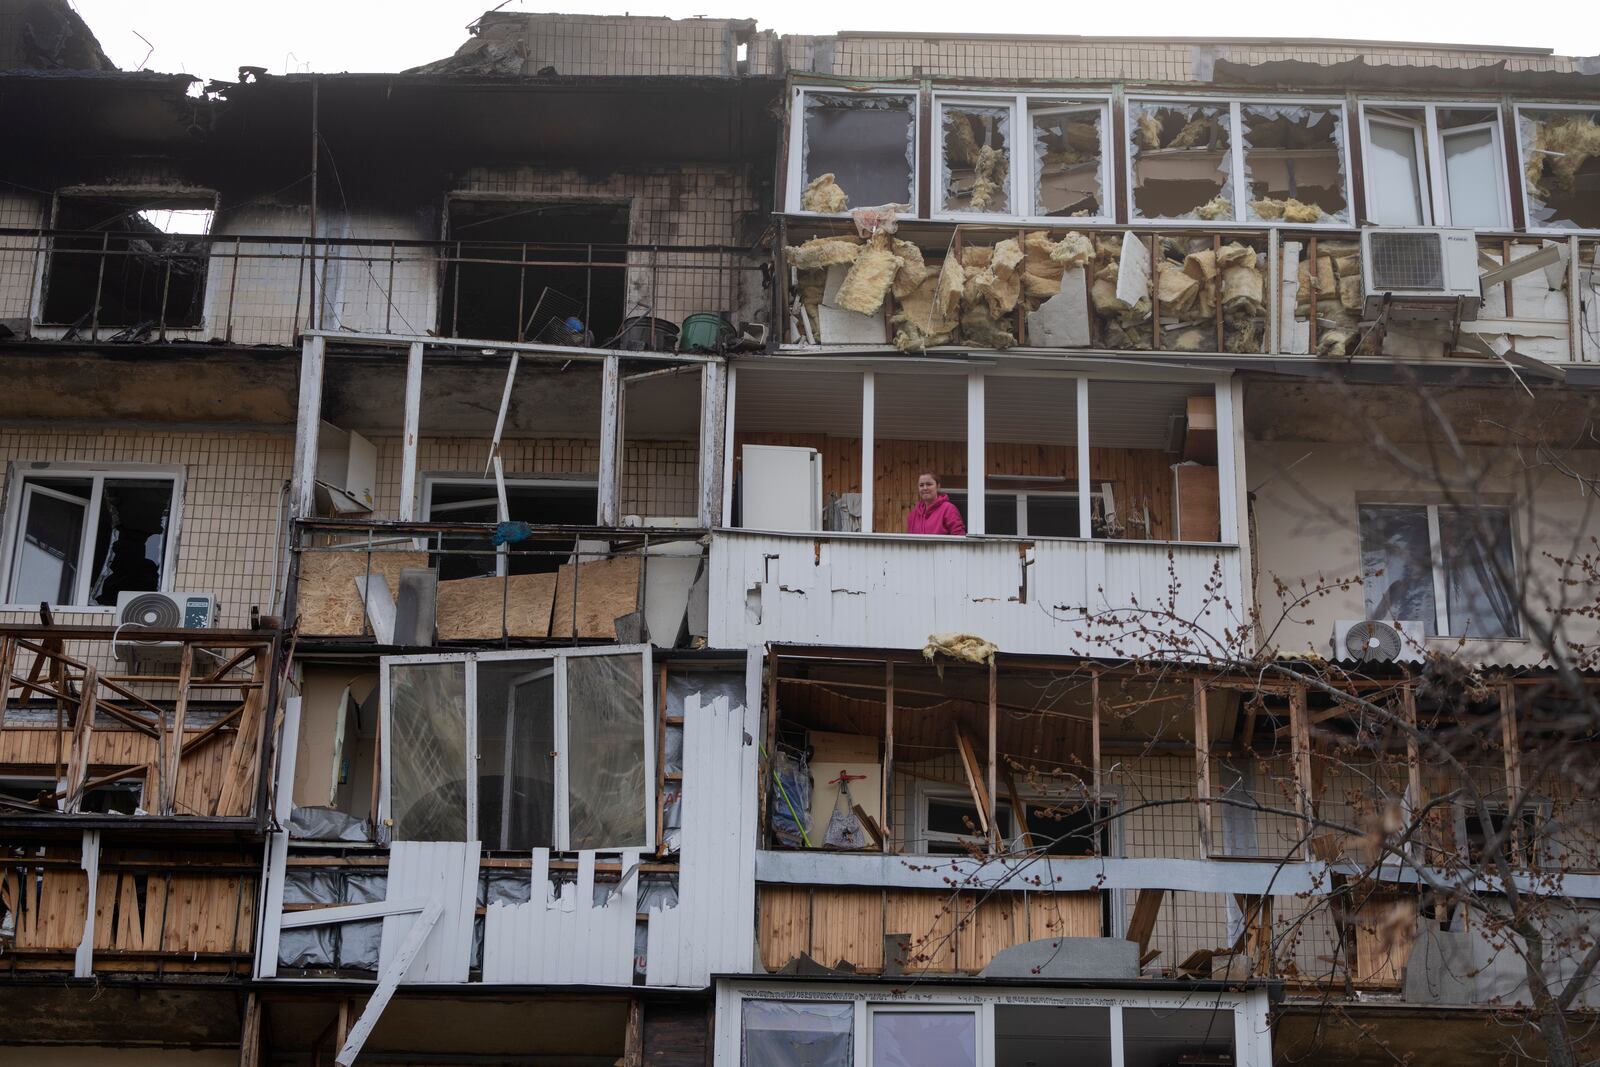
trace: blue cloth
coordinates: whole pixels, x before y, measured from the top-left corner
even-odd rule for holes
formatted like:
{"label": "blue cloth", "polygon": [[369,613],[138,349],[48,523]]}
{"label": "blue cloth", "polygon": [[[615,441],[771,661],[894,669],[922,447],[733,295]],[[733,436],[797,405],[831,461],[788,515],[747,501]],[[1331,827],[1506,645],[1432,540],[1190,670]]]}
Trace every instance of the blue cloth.
{"label": "blue cloth", "polygon": [[530,538],[533,534],[533,530],[528,523],[520,521],[509,521],[498,524],[492,536],[492,543],[496,546],[516,543]]}

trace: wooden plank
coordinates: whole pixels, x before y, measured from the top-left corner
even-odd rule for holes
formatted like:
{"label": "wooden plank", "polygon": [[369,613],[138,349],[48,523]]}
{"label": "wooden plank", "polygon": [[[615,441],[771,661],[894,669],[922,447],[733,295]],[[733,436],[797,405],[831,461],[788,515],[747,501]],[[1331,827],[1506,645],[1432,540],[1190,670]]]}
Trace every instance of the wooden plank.
{"label": "wooden plank", "polygon": [[1501,720],[1506,802],[1510,826],[1506,846],[1510,855],[1519,855],[1524,847],[1533,844],[1522,840],[1521,796],[1522,782],[1520,754],[1520,734],[1514,689],[1508,681],[1498,685]]}
{"label": "wooden plank", "polygon": [[[220,816],[245,816],[251,814],[254,804],[260,751],[267,717],[265,712],[266,686],[261,686],[246,693],[233,745],[224,764],[222,786],[217,793],[213,814]],[[257,661],[257,675],[262,682],[271,665],[265,656]]]}
{"label": "wooden plank", "polygon": [[81,808],[94,733],[96,670],[92,665],[86,669],[82,682],[81,699],[74,724],[69,763],[69,770],[65,787],[66,794],[64,810],[69,813],[78,813]]}
{"label": "wooden plank", "polygon": [[1100,891],[1080,892],[1033,892],[1027,894],[1028,940],[1070,937],[1097,937],[1108,936],[1104,923]]}
{"label": "wooden plank", "polygon": [[[998,787],[998,723],[997,666],[995,657],[991,656],[988,665],[987,711],[988,737],[986,791],[990,816],[997,810]],[[990,825],[992,850],[998,854],[1006,848],[999,834],[999,827],[991,817]],[[1013,823],[1020,817],[1020,813],[1013,811]]]}
{"label": "wooden plank", "polygon": [[1162,889],[1142,889],[1138,891],[1133,913],[1129,923],[1126,939],[1134,942],[1138,945],[1141,956],[1148,948],[1160,911],[1163,899],[1166,891]]}
{"label": "wooden plank", "polygon": [[[1291,688],[1290,701],[1292,750],[1296,783],[1295,796],[1296,809],[1307,825],[1314,814],[1314,785],[1312,769],[1309,725],[1307,721],[1307,689],[1302,683]],[[1304,858],[1312,859],[1309,842],[1310,835],[1305,835],[1308,839],[1304,849]]]}
{"label": "wooden plank", "polygon": [[811,890],[805,887],[763,886],[759,892],[759,947],[763,967],[770,972],[777,971],[802,954],[810,952],[811,938]]}
{"label": "wooden plank", "polygon": [[1096,813],[1098,813],[1103,790],[1101,760],[1101,708],[1100,675],[1097,671],[1091,678],[1091,712],[1092,790]]}
{"label": "wooden plank", "polygon": [[250,991],[247,995],[241,1034],[239,1067],[261,1067],[261,1006],[259,994]]}
{"label": "wooden plank", "polygon": [[1212,810],[1211,805],[1210,738],[1209,719],[1205,689],[1199,677],[1192,679],[1192,693],[1197,771],[1197,799],[1198,839],[1201,858],[1208,858],[1214,854],[1211,831]]}
{"label": "wooden plank", "polygon": [[1000,770],[1007,797],[1011,807],[1014,830],[1020,837],[1022,847],[1026,852],[1034,849],[1034,842],[1028,827],[1026,805],[1018,791],[1011,768],[1007,765],[1002,765]]}
{"label": "wooden plank", "polygon": [[987,966],[1000,951],[1028,940],[1024,896],[1020,893],[989,894],[977,893],[960,893],[958,906],[957,967],[963,973],[974,973]]}
{"label": "wooden plank", "polygon": [[885,664],[885,737],[883,761],[884,768],[880,811],[883,821],[882,851],[887,852],[894,851],[892,814],[894,762],[895,694],[894,663],[888,660]]}
{"label": "wooden plank", "polygon": [[620,1067],[643,1067],[643,1001],[636,995],[630,997],[623,1052]]}
{"label": "wooden plank", "polygon": [[810,955],[824,966],[833,966],[841,960],[853,965],[858,971],[877,972],[883,968],[883,891],[878,889],[820,888],[813,891]]}
{"label": "wooden plank", "polygon": [[981,832],[987,835],[993,836],[993,822],[986,789],[981,785],[981,771],[971,743],[958,722],[953,725],[957,750],[979,818]]}
{"label": "wooden plank", "polygon": [[886,937],[898,934],[907,936],[906,959],[892,961],[909,975],[923,972],[952,973],[956,970],[956,912],[954,896],[948,892],[892,889],[885,892],[884,931]]}
{"label": "wooden plank", "polygon": [[1397,990],[1403,981],[1405,967],[1414,948],[1417,932],[1418,898],[1412,895],[1372,893],[1362,901],[1352,917],[1355,930],[1355,960],[1352,979],[1357,988],[1372,990]]}
{"label": "wooden plank", "polygon": [[193,668],[194,648],[193,644],[185,644],[181,649],[175,705],[170,730],[163,731],[163,744],[160,757],[163,761],[159,802],[159,815],[174,815],[181,768],[181,754]]}

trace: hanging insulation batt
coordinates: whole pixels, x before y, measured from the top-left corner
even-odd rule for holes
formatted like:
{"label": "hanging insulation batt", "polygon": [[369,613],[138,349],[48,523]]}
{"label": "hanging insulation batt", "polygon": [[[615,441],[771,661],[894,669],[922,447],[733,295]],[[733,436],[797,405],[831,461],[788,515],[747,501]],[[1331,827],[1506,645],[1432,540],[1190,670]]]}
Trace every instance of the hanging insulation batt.
{"label": "hanging insulation batt", "polygon": [[879,234],[870,239],[857,255],[836,296],[835,303],[840,308],[868,315],[878,313],[894,283],[896,274],[904,267],[904,260],[890,249],[890,237],[886,234]]}
{"label": "hanging insulation batt", "polygon": [[802,193],[800,202],[802,210],[806,211],[832,214],[841,213],[849,209],[848,197],[836,182],[834,173],[825,173],[807,184]]}

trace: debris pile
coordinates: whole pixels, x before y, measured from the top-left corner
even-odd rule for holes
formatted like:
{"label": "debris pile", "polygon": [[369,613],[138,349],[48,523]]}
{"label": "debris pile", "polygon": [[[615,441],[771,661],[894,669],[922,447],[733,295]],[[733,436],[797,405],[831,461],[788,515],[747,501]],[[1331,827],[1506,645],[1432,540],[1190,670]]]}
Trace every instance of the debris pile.
{"label": "debris pile", "polygon": [[1298,262],[1294,315],[1297,325],[1310,323],[1312,297],[1316,297],[1317,339],[1317,354],[1324,356],[1347,356],[1357,341],[1363,298],[1359,244],[1355,242],[1318,241],[1315,259],[1309,257]]}

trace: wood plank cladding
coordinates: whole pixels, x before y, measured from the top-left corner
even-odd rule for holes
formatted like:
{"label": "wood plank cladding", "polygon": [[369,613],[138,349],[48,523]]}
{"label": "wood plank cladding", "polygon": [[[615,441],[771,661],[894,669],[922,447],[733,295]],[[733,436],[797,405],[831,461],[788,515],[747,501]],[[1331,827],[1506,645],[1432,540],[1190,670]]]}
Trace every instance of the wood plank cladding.
{"label": "wood plank cladding", "polygon": [[[879,439],[874,446],[874,511],[876,532],[904,532],[905,515],[915,506],[918,472],[929,468],[957,487],[965,485],[967,456],[965,442]],[[1135,539],[1169,539],[1175,536],[1172,465],[1180,457],[1164,451],[1090,448],[1090,473],[1093,483],[1112,482],[1119,513],[1126,518],[1149,510],[1150,530],[1129,526],[1126,536]],[[736,450],[747,444],[816,448],[822,458],[824,496],[861,491],[861,448],[859,439],[812,434],[742,433],[735,435]],[[1067,479],[1059,487],[1062,492],[1076,490],[1076,449],[1071,446],[989,442],[985,449],[986,477],[1002,476]],[[1004,483],[988,485],[990,492],[1004,488]]]}
{"label": "wood plank cladding", "polygon": [[[844,962],[862,973],[976,973],[1004,949],[1039,938],[1104,936],[1100,893],[991,893],[926,890],[760,886],[758,894],[758,934],[763,965],[774,972],[803,954],[826,967]],[[887,936],[905,937],[903,959],[885,946]]]}

